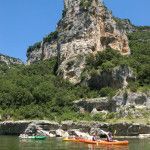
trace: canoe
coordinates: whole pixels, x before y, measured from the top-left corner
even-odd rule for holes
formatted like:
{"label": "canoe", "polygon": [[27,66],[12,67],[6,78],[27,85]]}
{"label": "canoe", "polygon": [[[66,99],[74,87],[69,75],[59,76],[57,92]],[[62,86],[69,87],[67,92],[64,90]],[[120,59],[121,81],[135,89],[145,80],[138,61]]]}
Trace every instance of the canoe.
{"label": "canoe", "polygon": [[102,140],[100,141],[94,141],[86,139],[81,139],[69,138],[65,138],[64,141],[78,142],[89,144],[105,145],[127,145],[130,143],[127,141],[113,141],[111,142]]}
{"label": "canoe", "polygon": [[21,139],[29,139],[42,140],[46,139],[46,136],[20,136]]}

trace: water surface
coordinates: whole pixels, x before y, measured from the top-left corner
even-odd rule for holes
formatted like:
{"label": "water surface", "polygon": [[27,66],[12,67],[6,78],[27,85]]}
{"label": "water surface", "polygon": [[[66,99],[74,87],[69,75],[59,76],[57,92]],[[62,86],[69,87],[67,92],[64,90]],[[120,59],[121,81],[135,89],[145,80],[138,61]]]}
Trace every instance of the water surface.
{"label": "water surface", "polygon": [[129,142],[130,142],[129,146],[103,146],[89,145],[81,143],[63,142],[61,138],[55,138],[43,140],[44,141],[38,140],[20,140],[18,137],[14,136],[0,136],[0,150],[150,150],[150,139],[141,140],[137,139],[130,139]]}

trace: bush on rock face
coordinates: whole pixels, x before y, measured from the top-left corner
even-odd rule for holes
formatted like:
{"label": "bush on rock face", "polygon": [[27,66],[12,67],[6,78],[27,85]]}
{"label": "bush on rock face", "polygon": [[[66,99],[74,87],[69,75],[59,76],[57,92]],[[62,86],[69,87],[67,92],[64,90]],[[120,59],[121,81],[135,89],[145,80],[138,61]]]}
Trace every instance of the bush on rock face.
{"label": "bush on rock face", "polygon": [[27,48],[27,58],[29,56],[32,51],[37,50],[38,51],[39,50],[41,46],[41,42],[39,42],[35,43],[33,46],[29,46],[28,50]]}
{"label": "bush on rock face", "polygon": [[58,37],[58,32],[56,31],[54,32],[52,32],[47,36],[43,39],[44,43],[49,42],[53,41],[51,40],[56,40]]}
{"label": "bush on rock face", "polygon": [[106,88],[102,88],[99,93],[101,97],[109,97],[107,96],[112,97],[115,95],[116,91],[115,89],[108,87],[104,87]]}
{"label": "bush on rock face", "polygon": [[87,9],[91,6],[92,0],[81,0],[80,5],[81,8],[86,10]]}

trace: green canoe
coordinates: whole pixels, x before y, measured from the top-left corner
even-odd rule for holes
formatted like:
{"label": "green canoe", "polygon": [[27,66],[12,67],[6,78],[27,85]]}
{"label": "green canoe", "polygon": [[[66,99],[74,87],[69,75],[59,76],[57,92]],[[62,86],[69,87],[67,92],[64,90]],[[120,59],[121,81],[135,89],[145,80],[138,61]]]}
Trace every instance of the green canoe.
{"label": "green canoe", "polygon": [[32,139],[41,140],[45,140],[46,138],[46,136],[20,136],[21,139]]}

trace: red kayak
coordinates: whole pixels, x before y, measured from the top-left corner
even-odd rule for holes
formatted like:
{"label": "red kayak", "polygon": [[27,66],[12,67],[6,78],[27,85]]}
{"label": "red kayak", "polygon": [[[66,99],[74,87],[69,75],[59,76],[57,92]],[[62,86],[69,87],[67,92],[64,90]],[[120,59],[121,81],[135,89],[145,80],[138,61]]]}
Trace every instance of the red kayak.
{"label": "red kayak", "polygon": [[99,141],[94,141],[86,139],[82,139],[80,138],[78,139],[74,138],[65,138],[64,141],[80,142],[90,144],[92,144],[103,145],[101,144],[106,145],[127,145],[130,143],[127,141],[113,141],[111,142],[103,140]]}

